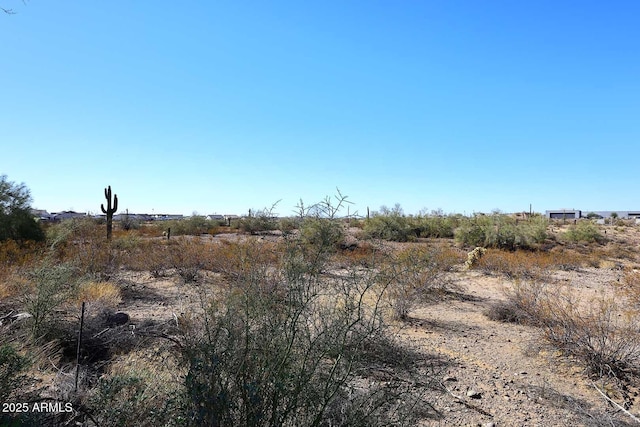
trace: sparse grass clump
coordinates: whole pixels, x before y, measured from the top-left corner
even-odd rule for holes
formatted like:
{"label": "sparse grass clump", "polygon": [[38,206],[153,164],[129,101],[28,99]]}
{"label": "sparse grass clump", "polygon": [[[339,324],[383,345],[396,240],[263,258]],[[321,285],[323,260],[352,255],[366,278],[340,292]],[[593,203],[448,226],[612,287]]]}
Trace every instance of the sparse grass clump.
{"label": "sparse grass clump", "polygon": [[90,281],[81,284],[78,288],[74,299],[78,305],[84,302],[98,303],[107,306],[114,307],[121,302],[121,293],[119,287],[112,283],[106,282],[96,282]]}

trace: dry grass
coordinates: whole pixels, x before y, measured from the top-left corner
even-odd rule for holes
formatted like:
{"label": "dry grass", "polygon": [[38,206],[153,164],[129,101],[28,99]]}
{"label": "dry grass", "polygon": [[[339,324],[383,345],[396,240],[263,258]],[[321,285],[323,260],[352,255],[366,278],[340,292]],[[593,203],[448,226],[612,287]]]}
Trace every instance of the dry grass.
{"label": "dry grass", "polygon": [[546,252],[538,251],[534,252],[530,251],[517,251],[511,252],[494,249],[488,249],[475,265],[475,268],[488,273],[498,273],[504,275],[509,278],[520,279],[535,279],[545,277],[550,271],[559,269],[566,270],[578,269],[589,264],[590,257],[582,255],[569,251],[560,251]]}
{"label": "dry grass", "polygon": [[637,311],[630,313],[613,297],[600,296],[587,300],[581,299],[574,289],[547,284],[534,280],[517,282],[511,291],[507,292],[507,301],[493,306],[485,315],[494,320],[533,325],[541,328],[546,341],[563,352],[581,361],[589,373],[598,377],[609,376],[624,378],[630,375],[640,375],[640,323],[637,318]]}
{"label": "dry grass", "polygon": [[83,302],[96,303],[110,307],[115,307],[122,301],[120,289],[112,283],[108,282],[87,282],[80,285],[76,294],[74,297],[73,302],[79,305]]}

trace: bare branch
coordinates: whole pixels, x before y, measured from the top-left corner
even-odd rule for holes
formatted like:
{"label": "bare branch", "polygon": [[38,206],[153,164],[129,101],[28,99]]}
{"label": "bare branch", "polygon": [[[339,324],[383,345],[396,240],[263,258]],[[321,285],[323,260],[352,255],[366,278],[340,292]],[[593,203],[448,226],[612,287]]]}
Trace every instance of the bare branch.
{"label": "bare branch", "polygon": [[592,383],[592,385],[602,396],[616,407],[622,411],[638,423],[640,423],[640,419],[639,418],[635,416],[610,398],[598,388],[595,384],[596,383]]}

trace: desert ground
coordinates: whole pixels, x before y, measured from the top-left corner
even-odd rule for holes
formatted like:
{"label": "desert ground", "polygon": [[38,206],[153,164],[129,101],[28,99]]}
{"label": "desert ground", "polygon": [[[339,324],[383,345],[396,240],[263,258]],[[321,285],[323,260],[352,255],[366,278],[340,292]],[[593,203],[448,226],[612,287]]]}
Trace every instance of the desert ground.
{"label": "desert ground", "polygon": [[[569,244],[557,239],[551,254],[572,253],[572,265],[554,266],[552,262],[536,272],[514,273],[513,265],[502,268],[480,262],[469,268],[463,264],[471,248],[459,245],[452,239],[419,239],[402,243],[364,239],[357,227],[348,229],[347,259],[353,261],[349,251],[363,247],[379,247],[392,252],[409,248],[440,246],[458,254],[456,260],[442,275],[447,290],[428,300],[418,298],[402,318],[389,316],[388,322],[393,336],[414,350],[418,357],[413,359],[425,379],[421,397],[429,409],[417,424],[427,426],[638,426],[640,416],[639,383],[635,372],[623,376],[618,372],[596,372],[575,354],[545,339],[544,327],[529,321],[515,321],[496,315],[499,307],[508,307],[515,290],[535,281],[565,298],[572,294],[571,303],[586,313],[599,301],[620,301],[628,312],[633,294],[621,292],[631,286],[629,279],[640,267],[640,230],[636,225],[599,227],[608,240],[595,244]],[[166,384],[179,384],[186,374],[185,367],[172,355],[181,327],[193,321],[203,309],[203,294],[215,297],[215,287],[223,281],[224,272],[199,268],[190,282],[176,268],[168,267],[161,272],[155,271],[147,259],[134,268],[123,261],[105,280],[119,289],[119,297],[113,301],[98,298],[87,303],[84,344],[79,373],[81,390],[101,378],[134,372],[152,372],[151,377]],[[85,404],[74,389],[75,367],[73,339],[67,336],[70,345],[52,341],[48,350],[45,344],[37,367],[31,369],[21,391],[26,396],[73,402],[79,408]],[[227,247],[239,242],[255,246],[277,244],[284,238],[277,231],[251,235],[229,230],[213,235],[172,237],[177,241],[199,241],[202,247]],[[13,320],[7,314],[23,312],[19,299],[7,291],[0,304],[6,334],[16,334],[23,319]],[[58,309],[69,331],[77,332],[78,315],[66,305]],[[550,236],[561,236],[571,225],[556,224],[549,227]],[[80,425],[99,425],[87,416],[77,416],[74,421]],[[346,261],[332,260],[332,269],[323,274],[336,274]],[[109,321],[115,311],[128,316],[122,324]],[[165,241],[161,235],[140,237],[150,241]],[[385,381],[389,374],[380,368],[380,381]],[[422,381],[414,376],[410,379],[418,388]],[[533,252],[523,251],[524,257],[532,257]],[[624,317],[622,308],[613,316]]]}

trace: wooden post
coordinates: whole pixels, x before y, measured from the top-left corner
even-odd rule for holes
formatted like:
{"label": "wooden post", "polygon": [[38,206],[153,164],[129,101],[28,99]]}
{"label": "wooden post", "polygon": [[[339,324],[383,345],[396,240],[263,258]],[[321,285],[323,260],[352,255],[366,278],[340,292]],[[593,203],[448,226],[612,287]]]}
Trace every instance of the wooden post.
{"label": "wooden post", "polygon": [[79,363],[81,346],[83,329],[84,318],[85,310],[85,302],[82,302],[82,306],[80,323],[80,327],[78,337],[77,354],[76,363],[75,386],[76,393],[78,388],[79,370],[80,366]]}

